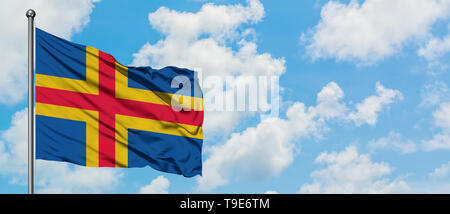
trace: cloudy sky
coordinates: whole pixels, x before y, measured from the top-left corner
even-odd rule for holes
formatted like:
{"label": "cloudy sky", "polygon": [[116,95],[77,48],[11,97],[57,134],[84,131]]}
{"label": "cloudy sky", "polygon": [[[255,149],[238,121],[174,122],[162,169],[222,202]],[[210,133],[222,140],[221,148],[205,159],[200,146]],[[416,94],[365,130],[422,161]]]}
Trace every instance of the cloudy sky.
{"label": "cloudy sky", "polygon": [[279,75],[280,100],[279,117],[264,120],[258,112],[206,112],[204,125],[205,137],[203,148],[203,176],[190,178],[159,172],[149,168],[130,169],[86,168],[59,162],[37,161],[36,188],[37,193],[433,193],[450,192],[450,19],[450,0],[308,0],[304,1],[238,0],[121,1],[117,0],[0,0],[0,65],[0,176],[0,193],[26,193],[26,132],[26,9],[33,8],[37,11],[36,26],[56,35],[81,44],[92,46],[111,54],[122,64],[151,66],[157,68],[171,65],[202,70],[205,76],[232,76],[238,78],[247,75]]}

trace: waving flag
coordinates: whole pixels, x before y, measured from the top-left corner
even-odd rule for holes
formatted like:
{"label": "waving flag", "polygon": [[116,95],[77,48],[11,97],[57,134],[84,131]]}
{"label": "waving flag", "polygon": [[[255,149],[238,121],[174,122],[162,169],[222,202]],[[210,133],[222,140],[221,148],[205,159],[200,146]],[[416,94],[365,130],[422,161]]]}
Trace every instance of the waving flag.
{"label": "waving flag", "polygon": [[92,47],[76,44],[54,36],[40,29],[36,29],[36,158],[41,159],[67,162],[90,167],[140,167],[149,166],[160,171],[179,174],[189,177],[201,174],[202,164],[201,159],[203,111],[202,95],[195,72],[190,70],[173,67],[166,67],[158,70],[150,67],[127,67],[120,64],[110,55]]}

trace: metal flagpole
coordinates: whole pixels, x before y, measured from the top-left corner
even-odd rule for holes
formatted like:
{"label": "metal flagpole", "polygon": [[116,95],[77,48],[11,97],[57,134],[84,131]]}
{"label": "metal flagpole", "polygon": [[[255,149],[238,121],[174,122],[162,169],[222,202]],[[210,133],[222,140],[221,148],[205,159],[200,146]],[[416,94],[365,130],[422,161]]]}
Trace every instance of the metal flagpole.
{"label": "metal flagpole", "polygon": [[34,73],[33,75],[34,67],[34,18],[36,14],[34,10],[30,9],[26,12],[26,16],[28,19],[28,194],[34,194],[34,133],[34,90]]}

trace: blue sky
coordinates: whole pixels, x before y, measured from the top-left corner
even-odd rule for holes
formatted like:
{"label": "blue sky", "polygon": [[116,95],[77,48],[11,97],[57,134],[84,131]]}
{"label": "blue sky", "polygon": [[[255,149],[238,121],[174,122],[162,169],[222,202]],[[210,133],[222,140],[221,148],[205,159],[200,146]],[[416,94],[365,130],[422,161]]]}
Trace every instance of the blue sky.
{"label": "blue sky", "polygon": [[[190,178],[159,172],[150,168],[124,169],[86,170],[62,163],[42,163],[37,166],[38,192],[65,192],[136,193],[140,192],[175,193],[264,193],[271,190],[280,193],[401,193],[450,192],[450,103],[450,75],[447,65],[450,61],[450,1],[440,0],[390,1],[386,0],[334,1],[319,0],[275,2],[266,0],[236,1],[227,0],[209,1],[151,1],[137,0],[131,1],[105,0],[92,2],[87,1],[70,1],[63,7],[59,1],[27,1],[18,7],[11,3],[12,12],[1,15],[1,20],[11,19],[11,24],[26,26],[23,8],[33,7],[37,9],[36,26],[75,42],[95,47],[111,54],[122,64],[145,64],[156,67],[170,65],[188,67],[199,67],[207,74],[216,75],[215,65],[206,63],[216,57],[226,63],[240,61],[240,65],[232,68],[242,75],[249,71],[239,69],[256,62],[269,67],[274,65],[274,71],[262,67],[261,72],[280,74],[281,106],[279,118],[274,121],[261,121],[258,114],[229,114],[229,120],[223,122],[212,114],[205,129],[204,154],[204,179],[198,177]],[[18,80],[4,80],[2,90],[7,87],[17,89],[18,95],[0,94],[0,193],[26,193],[26,166],[17,155],[23,138],[16,136],[27,131],[23,124],[23,110],[26,106],[24,78],[19,72],[24,72],[25,58],[7,60],[16,67],[2,70],[3,76],[19,74]],[[12,53],[23,54],[25,29],[12,29],[0,42]],[[232,55],[211,54],[210,59],[176,56],[168,46],[186,41],[184,48],[206,53],[220,50]],[[257,46],[257,50],[245,58],[237,54],[245,44]],[[191,14],[199,19],[194,24],[188,19],[183,18],[183,14]],[[73,12],[71,16],[58,21],[64,10]],[[173,26],[178,24],[197,27],[174,29],[165,25]],[[97,185],[93,180],[103,177],[104,184]],[[243,153],[233,158],[225,156],[239,151]],[[216,16],[222,10],[233,15]],[[201,41],[212,41],[213,46],[206,46]],[[213,26],[221,24],[225,27],[219,30]],[[256,135],[272,137],[251,137],[252,132]],[[218,13],[200,13],[209,10]],[[162,6],[173,12],[163,11]],[[19,113],[15,120],[12,115]]]}

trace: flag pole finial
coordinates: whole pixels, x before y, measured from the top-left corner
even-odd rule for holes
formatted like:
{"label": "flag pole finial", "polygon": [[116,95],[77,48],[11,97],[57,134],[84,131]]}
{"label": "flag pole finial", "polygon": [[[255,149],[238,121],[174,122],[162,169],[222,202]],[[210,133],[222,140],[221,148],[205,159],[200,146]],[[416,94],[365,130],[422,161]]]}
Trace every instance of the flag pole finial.
{"label": "flag pole finial", "polygon": [[31,18],[29,17],[34,18],[36,14],[36,13],[33,9],[30,9],[26,11],[26,17]]}

